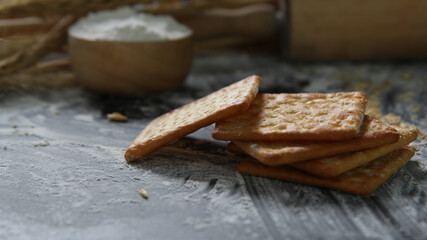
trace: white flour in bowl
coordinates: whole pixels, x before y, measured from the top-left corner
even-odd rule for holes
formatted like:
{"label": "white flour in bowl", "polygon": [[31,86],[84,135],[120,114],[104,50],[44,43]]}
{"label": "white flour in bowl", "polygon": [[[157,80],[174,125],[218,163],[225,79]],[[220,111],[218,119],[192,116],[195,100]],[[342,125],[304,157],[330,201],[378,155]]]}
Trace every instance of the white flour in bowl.
{"label": "white flour in bowl", "polygon": [[137,41],[159,41],[180,38],[191,34],[191,30],[187,27],[177,22],[176,20],[169,16],[159,16],[143,13],[139,13],[129,7],[125,7],[114,10],[98,12],[89,14],[87,17],[81,19],[69,29],[69,34],[73,36],[89,40],[122,41],[134,42]]}

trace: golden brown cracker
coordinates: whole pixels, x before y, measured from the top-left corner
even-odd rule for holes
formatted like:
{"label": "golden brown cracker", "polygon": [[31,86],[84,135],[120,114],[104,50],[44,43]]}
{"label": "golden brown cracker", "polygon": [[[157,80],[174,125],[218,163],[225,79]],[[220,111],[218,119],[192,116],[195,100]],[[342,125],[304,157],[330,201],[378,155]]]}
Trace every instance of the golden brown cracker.
{"label": "golden brown cracker", "polygon": [[400,137],[398,142],[377,147],[361,151],[343,154],[335,156],[317,159],[294,163],[290,165],[295,168],[309,173],[316,176],[327,178],[338,176],[350,170],[363,165],[400,148],[409,144],[417,139],[417,129],[414,127],[410,128],[403,128],[399,129],[399,133]]}
{"label": "golden brown cracker", "polygon": [[261,78],[257,76],[252,76],[247,78],[204,97],[158,117],[148,124],[143,131],[139,134],[126,151],[125,156],[126,161],[131,162],[139,159],[157,150],[167,144],[199,129],[237,113],[247,109],[257,94],[261,82]]}
{"label": "golden brown cracker", "polygon": [[349,140],[324,142],[316,141],[233,141],[240,149],[261,162],[266,165],[275,166],[297,162],[331,156],[344,153],[352,152],[397,142],[399,138],[399,134],[395,129],[368,116],[365,116],[360,131],[360,136]]}
{"label": "golden brown cracker", "polygon": [[406,146],[401,148],[375,160],[370,163],[358,168],[354,169],[334,178],[320,178],[298,170],[296,170],[290,167],[273,167],[264,165],[253,160],[246,160],[240,163],[237,168],[237,171],[242,174],[279,179],[316,186],[331,188],[345,192],[358,195],[368,195],[372,193],[394,173],[402,167],[405,163],[411,159],[415,152],[415,150],[411,147]]}
{"label": "golden brown cracker", "polygon": [[367,102],[367,97],[365,93],[361,92],[341,92],[339,93],[310,93],[288,94],[259,94],[255,99],[247,111],[216,123],[216,127],[212,135],[215,139],[222,140],[246,140],[265,141],[298,139],[303,140],[338,140],[349,139],[357,136],[360,127],[363,120],[364,112]]}

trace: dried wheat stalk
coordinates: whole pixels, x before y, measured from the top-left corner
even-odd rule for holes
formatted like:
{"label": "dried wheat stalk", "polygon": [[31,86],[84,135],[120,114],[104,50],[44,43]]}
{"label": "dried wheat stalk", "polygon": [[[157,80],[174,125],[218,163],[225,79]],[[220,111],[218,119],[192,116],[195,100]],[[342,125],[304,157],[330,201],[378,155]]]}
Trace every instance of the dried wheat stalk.
{"label": "dried wheat stalk", "polygon": [[[52,17],[60,15],[65,15],[47,34],[33,43],[23,48],[18,52],[0,61],[0,76],[11,74],[30,66],[37,62],[41,58],[64,43],[68,27],[72,25],[78,18],[77,16],[82,16],[91,11],[114,8],[119,6],[137,3],[150,3],[155,0],[93,0],[89,1],[81,0],[12,0],[0,2],[0,16],[29,16]],[[74,15],[66,15],[71,13]]]}
{"label": "dried wheat stalk", "polygon": [[44,56],[52,50],[58,48],[58,45],[62,44],[64,41],[68,27],[76,21],[76,17],[69,15],[63,18],[44,36],[33,44],[27,47],[22,49],[18,52],[7,58],[0,60],[0,76],[2,76],[10,74],[26,68],[32,65],[37,62],[40,58]]}
{"label": "dried wheat stalk", "polygon": [[0,19],[0,38],[6,38],[14,36],[28,36],[38,34],[44,34],[50,30],[58,21],[61,18],[44,19],[32,17],[27,17],[23,18],[18,18]]}
{"label": "dried wheat stalk", "polygon": [[183,16],[194,15],[199,13],[204,10],[212,8],[237,8],[249,5],[266,3],[271,4],[276,4],[277,0],[207,0],[203,1],[197,0],[192,0],[188,1],[171,1],[167,3],[151,5],[145,6],[143,12],[148,12],[154,14],[168,14],[176,16]]}
{"label": "dried wheat stalk", "polygon": [[[155,0],[89,0],[91,1],[83,0],[12,0],[8,1],[4,1],[0,2],[0,17],[19,16],[37,16],[45,18],[52,16],[64,16],[68,14],[80,15],[84,15],[91,11],[95,11],[115,8],[121,6],[142,3],[151,3]],[[167,0],[157,0],[157,2],[165,1]]]}
{"label": "dried wheat stalk", "polygon": [[0,59],[6,58],[7,57],[15,53],[28,46],[38,39],[39,39],[43,36],[42,35],[36,34],[34,35],[13,36],[4,38],[0,38]]}
{"label": "dried wheat stalk", "polygon": [[22,72],[32,74],[44,73],[49,72],[57,71],[70,70],[70,61],[68,57],[63,57],[65,58],[59,58],[50,60],[46,60],[38,62],[33,66],[22,71]]}
{"label": "dried wheat stalk", "polygon": [[34,73],[21,72],[10,75],[6,77],[0,77],[0,95],[6,93],[17,93],[36,92],[40,92],[54,90],[65,89],[70,88],[77,85],[74,74],[70,71],[66,71],[62,70],[64,71],[46,72],[34,74]]}
{"label": "dried wheat stalk", "polygon": [[0,77],[0,95],[3,93],[16,93],[39,92],[71,88],[77,85],[74,73],[71,71],[68,58],[57,59],[40,61],[32,67],[16,73],[6,76]]}

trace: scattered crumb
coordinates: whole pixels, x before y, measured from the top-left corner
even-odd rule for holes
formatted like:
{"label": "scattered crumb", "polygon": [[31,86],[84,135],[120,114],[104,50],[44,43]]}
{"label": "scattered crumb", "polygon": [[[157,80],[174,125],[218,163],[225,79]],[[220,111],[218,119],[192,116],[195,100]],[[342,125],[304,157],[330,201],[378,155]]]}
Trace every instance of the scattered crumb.
{"label": "scattered crumb", "polygon": [[26,136],[29,136],[29,133],[28,132],[24,132],[25,137]]}
{"label": "scattered crumb", "polygon": [[128,118],[124,115],[118,112],[112,112],[114,113],[107,114],[108,119],[111,121],[126,122]]}
{"label": "scattered crumb", "polygon": [[410,75],[407,73],[402,73],[402,78],[406,80],[407,79],[409,79]]}
{"label": "scattered crumb", "polygon": [[139,195],[143,198],[146,199],[148,199],[148,193],[145,189],[141,188],[139,188],[138,191]]}
{"label": "scattered crumb", "polygon": [[3,150],[7,150],[7,146],[5,146],[4,145]]}
{"label": "scattered crumb", "polygon": [[56,115],[60,115],[62,113],[58,110],[53,113]]}
{"label": "scattered crumb", "polygon": [[417,152],[419,149],[419,145],[415,143],[412,142],[410,145],[410,146],[414,147]]}
{"label": "scattered crumb", "polygon": [[108,144],[104,144],[104,146],[108,146]]}
{"label": "scattered crumb", "polygon": [[358,81],[357,83],[356,81],[355,87],[354,85],[355,90],[364,91],[366,91],[366,89],[370,88],[372,84],[372,83],[360,81]]}
{"label": "scattered crumb", "polygon": [[419,137],[424,140],[426,140],[427,138],[427,134],[423,133],[424,132],[419,131]]}
{"label": "scattered crumb", "polygon": [[17,128],[17,125],[13,125],[12,128]]}
{"label": "scattered crumb", "polygon": [[418,104],[414,104],[413,108],[414,106],[414,111],[418,112],[420,110],[421,106]]}
{"label": "scattered crumb", "polygon": [[339,74],[339,76],[338,76],[340,80],[347,80],[347,78],[346,74],[342,73],[343,74]]}
{"label": "scattered crumb", "polygon": [[417,160],[417,163],[420,168],[426,168],[427,166],[427,165],[422,162],[419,160]]}
{"label": "scattered crumb", "polygon": [[32,145],[35,147],[43,147],[48,146],[50,145],[48,141],[45,139],[43,139],[43,140]]}
{"label": "scattered crumb", "polygon": [[416,94],[412,91],[408,91],[403,93],[398,94],[398,99],[402,101],[409,102],[410,102],[414,103],[415,95]]}

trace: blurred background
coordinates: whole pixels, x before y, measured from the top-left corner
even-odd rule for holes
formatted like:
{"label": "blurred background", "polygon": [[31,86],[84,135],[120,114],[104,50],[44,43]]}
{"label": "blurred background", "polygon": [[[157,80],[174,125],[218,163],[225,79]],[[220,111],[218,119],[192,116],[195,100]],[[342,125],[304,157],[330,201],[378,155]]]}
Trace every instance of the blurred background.
{"label": "blurred background", "polygon": [[58,87],[73,84],[75,77],[69,67],[66,36],[68,28],[76,21],[90,12],[115,8],[126,5],[131,5],[141,12],[172,15],[180,22],[190,27],[194,33],[194,50],[196,55],[211,53],[215,54],[230,51],[243,51],[250,54],[265,53],[277,54],[284,61],[369,60],[419,59],[427,57],[427,18],[425,14],[427,2],[422,0],[399,1],[395,0],[325,0],[321,1],[309,0],[173,0],[156,1],[144,0],[105,1],[97,0],[88,2],[80,0],[40,0],[18,1],[0,1],[0,90],[5,91],[33,84],[35,88],[53,86]]}

